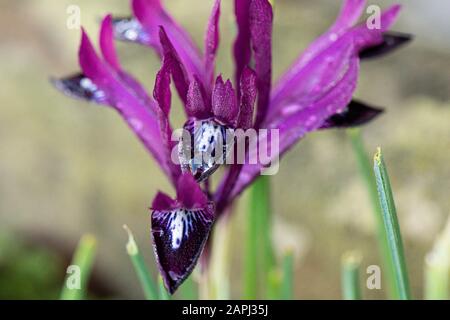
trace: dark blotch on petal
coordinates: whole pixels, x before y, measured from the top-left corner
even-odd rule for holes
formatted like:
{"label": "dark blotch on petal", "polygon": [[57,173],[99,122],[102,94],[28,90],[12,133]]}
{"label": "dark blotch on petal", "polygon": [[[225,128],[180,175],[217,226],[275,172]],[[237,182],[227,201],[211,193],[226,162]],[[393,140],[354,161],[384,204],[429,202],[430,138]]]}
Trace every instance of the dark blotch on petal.
{"label": "dark blotch on petal", "polygon": [[208,238],[213,223],[214,215],[214,206],[211,202],[205,208],[192,210],[183,208],[174,209],[170,211],[153,211],[152,216],[152,230],[153,246],[157,261],[167,290],[172,294],[190,274],[195,266]]}
{"label": "dark blotch on petal", "polygon": [[387,32],[383,34],[383,41],[381,44],[371,47],[365,49],[361,51],[359,55],[361,59],[365,59],[376,58],[390,53],[409,42],[413,39],[413,36],[410,34],[395,32]]}
{"label": "dark blotch on petal", "polygon": [[363,125],[369,122],[381,114],[383,111],[382,109],[369,106],[367,104],[354,100],[353,99],[348,106],[342,113],[336,114],[327,119],[325,123],[322,125],[321,129],[338,128],[345,128],[358,126]]}
{"label": "dark blotch on petal", "polygon": [[113,17],[112,21],[114,32],[114,36],[116,40],[135,43],[145,45],[151,42],[151,35],[144,31],[142,26],[136,18],[130,17]]}
{"label": "dark blotch on petal", "polygon": [[51,82],[55,87],[57,89],[66,95],[70,97],[84,100],[101,104],[106,104],[106,94],[102,91],[94,84],[92,80],[80,73],[77,74],[60,79],[50,79]]}

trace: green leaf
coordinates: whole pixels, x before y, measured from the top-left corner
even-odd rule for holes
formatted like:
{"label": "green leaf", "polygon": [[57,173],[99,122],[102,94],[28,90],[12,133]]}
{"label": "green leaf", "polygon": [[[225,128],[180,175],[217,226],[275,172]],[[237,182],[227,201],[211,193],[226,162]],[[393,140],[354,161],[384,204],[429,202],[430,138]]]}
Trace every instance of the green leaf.
{"label": "green leaf", "polygon": [[281,300],[292,300],[294,296],[294,256],[292,250],[288,250],[285,254],[283,258],[283,280],[281,290]]}
{"label": "green leaf", "polygon": [[399,298],[403,300],[411,299],[409,283],[400,228],[398,221],[394,200],[386,167],[384,162],[382,153],[380,147],[374,157],[374,169],[379,199],[382,210],[382,216],[385,228],[390,255],[394,265],[394,272],[395,276],[394,280],[396,288],[399,293]]}
{"label": "green leaf", "polygon": [[378,197],[378,192],[374,174],[369,157],[364,147],[361,131],[358,128],[346,130],[350,139],[360,173],[365,185],[373,211],[374,218],[376,225],[377,238],[384,272],[388,289],[389,296],[394,299],[399,299],[400,295],[394,283],[395,272],[394,268],[394,264],[390,254],[386,231],[384,225],[380,203]]}
{"label": "green leaf", "polygon": [[355,252],[348,252],[343,255],[341,263],[341,273],[342,293],[343,299],[348,300],[361,300],[361,291],[359,277],[359,270],[361,262],[361,257],[359,253]]}
{"label": "green leaf", "polygon": [[272,232],[270,194],[270,183],[269,176],[260,176],[253,184],[250,189],[249,209],[247,213],[245,238],[244,271],[244,299],[257,299],[258,283],[267,291],[269,274],[275,266],[275,261],[271,238]]}
{"label": "green leaf", "polygon": [[124,228],[128,234],[128,242],[126,246],[126,249],[134,268],[144,293],[145,298],[149,300],[158,300],[158,294],[155,283],[146,265],[142,256],[139,251],[138,247],[134,239],[134,237],[130,229],[125,225]]}
{"label": "green leaf", "polygon": [[[84,235],[81,239],[75,252],[70,267],[76,267],[73,272],[67,274],[61,294],[60,299],[63,300],[81,300],[86,298],[87,292],[87,286],[90,276],[93,264],[97,243],[95,237],[91,235]],[[77,279],[78,275],[80,278]],[[74,283],[70,282],[74,281]]]}

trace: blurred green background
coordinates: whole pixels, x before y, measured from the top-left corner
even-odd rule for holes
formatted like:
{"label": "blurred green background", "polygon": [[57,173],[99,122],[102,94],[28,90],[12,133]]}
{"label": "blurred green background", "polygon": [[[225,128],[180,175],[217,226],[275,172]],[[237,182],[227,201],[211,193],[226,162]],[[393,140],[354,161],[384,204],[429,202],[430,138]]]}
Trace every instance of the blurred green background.
{"label": "blurred green background", "polygon": [[[0,5],[0,202],[0,298],[57,298],[70,257],[80,236],[87,232],[94,233],[100,242],[91,285],[92,296],[103,298],[142,298],[141,290],[125,250],[126,235],[121,227],[125,222],[132,228],[149,265],[154,266],[150,237],[149,204],[158,189],[173,193],[170,186],[151,158],[114,111],[66,98],[54,90],[47,81],[50,76],[63,76],[78,69],[76,56],[80,31],[66,29],[67,7],[74,4],[81,8],[82,22],[93,39],[97,37],[99,20],[106,12],[124,16],[130,12],[128,0],[97,1],[89,0],[1,0]],[[450,213],[450,41],[449,1],[444,1],[403,0],[404,8],[394,29],[414,34],[417,38],[411,45],[384,58],[363,63],[356,97],[375,105],[385,106],[388,112],[363,130],[367,149],[373,154],[377,146],[383,147],[390,173],[406,248],[406,252],[414,298],[422,298],[423,258]],[[341,131],[328,131],[311,134],[295,147],[282,161],[279,174],[273,177],[274,219],[276,246],[280,249],[293,246],[296,252],[295,297],[301,299],[340,298],[340,256],[347,250],[359,249],[364,255],[362,279],[365,284],[365,266],[379,263],[371,209],[346,133]],[[274,72],[276,79],[306,46],[333,22],[341,1],[277,0],[275,12],[274,43]],[[166,0],[167,7],[201,45],[205,26],[212,4],[211,0]],[[151,51],[139,46],[118,44],[121,61],[151,92],[159,61]],[[234,18],[230,0],[224,0],[221,22],[221,46],[217,71],[231,78],[233,69],[230,49],[235,33]],[[232,296],[237,298],[241,288],[242,223],[245,207],[245,195],[232,220],[234,237],[232,261]],[[385,296],[383,290],[363,291],[366,298],[379,298]],[[175,123],[181,124],[182,115],[179,104],[174,106]],[[394,1],[376,1],[384,7]]]}

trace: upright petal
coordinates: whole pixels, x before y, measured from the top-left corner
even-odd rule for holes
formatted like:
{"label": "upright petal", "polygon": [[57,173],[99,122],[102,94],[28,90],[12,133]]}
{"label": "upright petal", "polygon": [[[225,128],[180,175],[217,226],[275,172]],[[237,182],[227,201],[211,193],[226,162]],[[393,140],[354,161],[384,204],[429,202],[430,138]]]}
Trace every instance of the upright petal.
{"label": "upright petal", "polygon": [[114,34],[112,20],[112,15],[107,15],[103,20],[101,25],[100,38],[100,46],[102,54],[106,62],[113,68],[117,70],[121,69],[118,57],[115,49],[114,42]]}
{"label": "upright petal", "polygon": [[161,27],[159,35],[162,48],[163,52],[164,62],[167,66],[171,73],[174,80],[175,87],[176,87],[182,101],[186,106],[187,100],[187,94],[189,86],[189,80],[184,65],[180,59],[177,51],[168,37],[167,33],[165,31],[164,27]]}
{"label": "upright petal", "polygon": [[272,66],[272,28],[273,16],[272,7],[268,0],[252,0],[250,6],[250,31],[255,63],[255,69],[257,77],[258,97],[258,104],[255,122],[255,127],[258,127],[265,120],[269,104],[271,86]]}
{"label": "upright petal", "polygon": [[216,55],[219,45],[219,26],[220,8],[221,0],[216,0],[209,20],[205,38],[205,71],[206,81],[205,85],[210,85],[206,88],[210,91],[211,85],[214,80],[214,72]]}
{"label": "upright petal", "polygon": [[193,117],[197,119],[206,119],[212,116],[211,109],[211,105],[210,101],[206,98],[206,94],[204,91],[203,87],[197,78],[195,78],[190,83],[187,95],[186,112],[189,117]]}
{"label": "upright petal", "polygon": [[[243,71],[245,66],[249,65],[251,57],[250,34],[250,5],[251,1],[247,0],[235,0],[234,4],[236,19],[238,29],[238,33],[236,39],[234,43],[233,50],[235,62],[235,84],[239,83]],[[238,86],[238,97],[240,97],[240,89]]]}
{"label": "upright petal", "polygon": [[256,80],[256,76],[255,72],[251,69],[247,67],[243,70],[242,75],[240,81],[240,88],[242,93],[241,98],[239,113],[238,119],[237,128],[241,128],[245,130],[253,127],[253,112],[257,94]]}
{"label": "upright petal", "polygon": [[234,126],[236,121],[239,110],[238,109],[236,96],[230,80],[228,80],[224,83],[222,78],[223,77],[219,76],[216,81],[213,91],[212,98],[212,110],[216,119],[220,121],[223,124],[231,126]]}
{"label": "upright petal", "polygon": [[190,274],[195,266],[208,238],[214,219],[214,204],[206,199],[199,186],[189,174],[183,174],[178,181],[176,201],[161,193],[155,198],[152,207],[152,231],[153,247],[157,262],[167,290],[172,294]]}
{"label": "upright petal", "polygon": [[133,12],[139,22],[149,37],[148,45],[154,48],[158,53],[162,55],[163,49],[159,40],[159,32],[160,26],[164,27],[170,40],[178,53],[182,63],[186,66],[189,76],[197,75],[203,80],[205,79],[203,59],[198,48],[185,30],[177,24],[174,20],[163,7],[160,0],[133,0],[132,3]]}

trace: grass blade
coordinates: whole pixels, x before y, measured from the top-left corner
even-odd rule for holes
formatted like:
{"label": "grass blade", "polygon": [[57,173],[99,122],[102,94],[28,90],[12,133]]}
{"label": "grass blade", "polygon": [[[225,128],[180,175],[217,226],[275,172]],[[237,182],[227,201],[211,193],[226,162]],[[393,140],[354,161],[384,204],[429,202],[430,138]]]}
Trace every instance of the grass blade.
{"label": "grass blade", "polygon": [[134,239],[134,237],[130,229],[125,225],[124,228],[128,234],[128,242],[126,246],[126,249],[134,268],[144,293],[145,298],[149,300],[158,300],[158,294],[155,283],[149,272],[148,268],[146,266],[143,258],[139,251],[138,247]]}
{"label": "grass blade", "polygon": [[356,252],[348,252],[343,255],[341,263],[341,269],[342,295],[344,300],[361,300],[362,298],[359,277],[359,270],[361,262],[361,256]]}
{"label": "grass blade", "polygon": [[[268,289],[268,283],[269,274],[275,266],[275,260],[272,245],[271,233],[272,235],[270,207],[270,183],[269,176],[260,176],[250,188],[249,208],[246,219],[246,231],[244,263],[244,299],[256,299],[258,290],[258,275],[261,275],[259,281],[267,292]],[[261,264],[261,268],[257,267]]]}
{"label": "grass blade", "polygon": [[64,282],[64,286],[62,290],[60,300],[81,300],[86,298],[88,281],[91,273],[96,250],[97,242],[94,236],[90,235],[83,235],[74,254],[72,262],[68,269],[68,273]]}
{"label": "grass blade", "polygon": [[283,258],[283,281],[281,289],[281,299],[284,300],[292,300],[294,295],[294,256],[292,250],[288,250],[285,254]]}
{"label": "grass blade", "polygon": [[425,287],[424,298],[428,300],[448,300],[449,298],[450,283],[449,279],[450,273],[450,219],[449,219],[446,227],[443,232],[436,241],[432,251],[425,257]]}
{"label": "grass blade", "polygon": [[374,169],[380,203],[382,210],[382,215],[387,236],[387,239],[391,257],[394,265],[395,278],[394,279],[395,285],[399,294],[399,298],[403,300],[411,299],[409,283],[403,246],[394,200],[386,167],[384,162],[382,153],[380,147],[378,150],[374,157]]}
{"label": "grass blade", "polygon": [[181,299],[186,300],[197,300],[198,298],[198,290],[196,286],[196,284],[193,279],[193,275],[189,276],[179,288]]}
{"label": "grass blade", "polygon": [[400,296],[394,284],[395,271],[394,270],[394,264],[390,255],[386,231],[384,225],[380,203],[378,197],[378,192],[374,174],[370,159],[365,149],[360,129],[359,128],[346,130],[350,139],[360,173],[365,184],[374,215],[376,226],[377,239],[380,253],[385,272],[386,278],[385,284],[387,284],[389,296],[394,299],[399,299]]}

